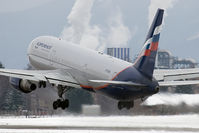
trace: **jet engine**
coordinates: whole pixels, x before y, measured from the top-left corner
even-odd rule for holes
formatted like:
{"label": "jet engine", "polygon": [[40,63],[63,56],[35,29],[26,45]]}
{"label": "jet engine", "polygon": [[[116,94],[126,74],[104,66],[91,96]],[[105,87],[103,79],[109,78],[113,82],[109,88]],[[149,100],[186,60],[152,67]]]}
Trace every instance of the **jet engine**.
{"label": "jet engine", "polygon": [[36,89],[37,88],[36,84],[35,84],[30,81],[25,79],[15,78],[10,78],[10,83],[13,88],[20,90],[20,91],[25,93],[29,93]]}

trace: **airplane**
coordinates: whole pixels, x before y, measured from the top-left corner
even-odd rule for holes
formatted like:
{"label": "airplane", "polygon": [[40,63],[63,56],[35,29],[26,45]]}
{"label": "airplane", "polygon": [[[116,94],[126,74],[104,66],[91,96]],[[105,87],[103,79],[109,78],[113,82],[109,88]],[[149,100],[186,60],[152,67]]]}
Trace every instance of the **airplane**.
{"label": "airplane", "polygon": [[120,110],[124,108],[128,109],[133,108],[135,99],[143,99],[159,92],[160,86],[185,85],[198,84],[199,80],[188,80],[199,76],[199,69],[169,70],[154,70],[155,61],[157,52],[164,11],[163,9],[158,9],[148,33],[143,47],[137,59],[134,64],[112,57],[101,52],[95,51],[70,42],[68,42],[59,38],[50,36],[39,36],[30,43],[27,54],[31,65],[36,69],[33,70],[0,69],[0,75],[9,76],[10,78],[10,84],[15,88],[25,93],[29,93],[38,88],[46,87],[47,83],[55,87],[60,98],[53,102],[53,109],[57,109],[60,108],[65,109],[69,107],[69,100],[63,97],[63,94],[74,88],[84,89],[94,93],[100,93],[118,101],[118,109]]}

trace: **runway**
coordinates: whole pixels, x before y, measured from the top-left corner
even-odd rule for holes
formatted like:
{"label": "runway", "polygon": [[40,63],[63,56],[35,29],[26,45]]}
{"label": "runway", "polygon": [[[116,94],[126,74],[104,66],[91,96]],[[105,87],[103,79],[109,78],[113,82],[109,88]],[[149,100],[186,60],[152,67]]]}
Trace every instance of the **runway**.
{"label": "runway", "polygon": [[129,133],[135,132],[144,133],[146,132],[157,133],[161,131],[162,133],[173,132],[171,133],[178,132],[187,132],[185,133],[194,132],[199,132],[199,115],[173,115],[171,116],[117,116],[97,117],[75,116],[58,116],[54,117],[36,118],[8,117],[4,117],[0,118],[0,132],[12,133],[14,132],[18,133],[20,132],[35,133],[39,133],[70,132],[74,133],[79,132],[83,133],[94,132],[98,133],[105,132],[111,133],[114,132],[118,133],[122,132]]}

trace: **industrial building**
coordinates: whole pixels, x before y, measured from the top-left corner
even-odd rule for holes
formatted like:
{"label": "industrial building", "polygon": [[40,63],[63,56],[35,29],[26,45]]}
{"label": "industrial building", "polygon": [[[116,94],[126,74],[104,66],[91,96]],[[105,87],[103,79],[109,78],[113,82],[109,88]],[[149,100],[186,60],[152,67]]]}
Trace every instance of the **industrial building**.
{"label": "industrial building", "polygon": [[165,50],[158,50],[156,65],[156,68],[161,69],[180,69],[189,68],[193,68],[197,67],[198,63],[193,59],[181,59],[177,57],[175,57],[169,52],[171,51]]}
{"label": "industrial building", "polygon": [[[193,59],[181,59],[172,55],[170,51],[166,50],[158,50],[156,62],[155,67],[158,69],[180,69],[189,68],[193,68],[197,67],[198,63]],[[132,62],[132,57],[131,53],[130,48],[107,48],[107,54],[114,57],[130,62]],[[134,62],[136,60],[137,56],[134,58]]]}
{"label": "industrial building", "polygon": [[132,57],[130,53],[131,53],[130,50],[130,48],[107,48],[107,54],[114,57],[124,60],[130,62],[131,60],[130,56],[131,57]]}
{"label": "industrial building", "polygon": [[[158,69],[181,69],[190,68],[194,68],[198,67],[198,63],[193,59],[192,58],[186,59],[182,59],[178,57],[173,56],[170,51],[166,50],[161,50],[159,49],[156,57],[156,61],[155,68]],[[137,56],[137,54],[134,59],[134,61],[136,60]]]}

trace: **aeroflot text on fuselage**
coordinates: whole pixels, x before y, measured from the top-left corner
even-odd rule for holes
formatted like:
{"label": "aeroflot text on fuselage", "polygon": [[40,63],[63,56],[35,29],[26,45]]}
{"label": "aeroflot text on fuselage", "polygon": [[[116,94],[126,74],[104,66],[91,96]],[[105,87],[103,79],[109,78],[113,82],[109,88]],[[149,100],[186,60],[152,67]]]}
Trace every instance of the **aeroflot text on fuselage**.
{"label": "aeroflot text on fuselage", "polygon": [[[52,46],[39,42],[38,42],[35,47],[36,48],[41,47],[46,48],[44,49],[49,49],[49,51],[52,47]],[[38,46],[39,47],[37,47],[37,46]]]}

